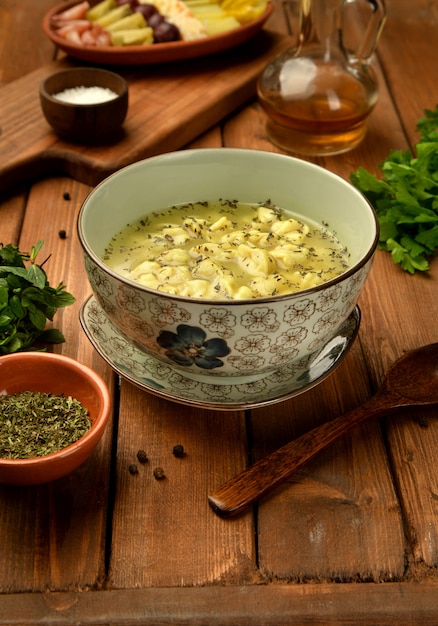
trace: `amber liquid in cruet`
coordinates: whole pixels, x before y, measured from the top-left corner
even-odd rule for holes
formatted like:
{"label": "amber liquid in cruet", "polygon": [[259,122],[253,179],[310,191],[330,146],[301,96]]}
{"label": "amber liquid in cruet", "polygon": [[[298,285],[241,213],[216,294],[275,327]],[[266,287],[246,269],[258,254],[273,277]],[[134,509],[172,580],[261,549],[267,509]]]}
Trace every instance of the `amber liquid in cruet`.
{"label": "amber liquid in cruet", "polygon": [[[377,91],[371,70],[364,77],[353,67],[342,67],[337,63],[329,61],[315,63],[311,57],[288,60],[276,76],[271,67],[266,69],[259,82],[258,91],[259,100],[268,117],[267,132],[273,143],[287,151],[308,155],[335,154],[344,152],[353,148],[361,142],[366,132],[366,120],[377,100]],[[265,75],[271,71],[271,75]]]}
{"label": "amber liquid in cruet", "polygon": [[348,0],[301,0],[300,7],[298,35],[296,45],[268,63],[258,80],[258,99],[267,116],[267,133],[272,142],[286,151],[311,156],[342,153],[355,147],[361,142],[366,132],[366,121],[377,101],[377,81],[369,62],[386,17],[385,0]]}
{"label": "amber liquid in cruet", "polygon": [[[319,90],[308,98],[286,98],[275,89],[259,94],[260,103],[268,115],[267,132],[273,143],[285,150],[307,155],[324,154],[337,154],[353,148],[361,142],[366,132],[366,120],[376,101],[375,91],[348,74],[338,76],[328,68],[325,68],[322,82],[331,84],[330,88]],[[335,74],[335,80],[331,77]]]}

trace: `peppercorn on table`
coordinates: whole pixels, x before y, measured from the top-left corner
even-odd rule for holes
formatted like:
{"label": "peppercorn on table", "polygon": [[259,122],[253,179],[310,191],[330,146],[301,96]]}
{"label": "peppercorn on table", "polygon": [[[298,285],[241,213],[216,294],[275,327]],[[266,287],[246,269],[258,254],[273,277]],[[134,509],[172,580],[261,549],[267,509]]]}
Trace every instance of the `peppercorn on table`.
{"label": "peppercorn on table", "polygon": [[[44,266],[52,284],[62,281],[76,298],[75,304],[57,312],[54,322],[67,340],[51,349],[74,358],[98,371],[110,385],[113,401],[112,422],[97,450],[83,466],[62,480],[34,487],[0,486],[0,624],[42,624],[249,625],[359,624],[436,625],[438,621],[438,409],[414,410],[362,426],[321,453],[245,515],[229,520],[218,517],[208,505],[208,495],[251,463],[307,431],[364,402],[377,390],[391,362],[408,351],[438,340],[438,261],[432,258],[429,272],[404,273],[385,251],[379,250],[360,301],[361,321],[358,338],[335,372],[318,386],[290,400],[249,411],[213,411],[176,404],[150,394],[117,377],[90,344],[81,327],[78,312],[90,293],[75,227],[79,208],[94,184],[71,171],[63,176],[50,162],[50,150],[45,153],[44,177],[32,178],[30,168],[3,193],[0,206],[0,241],[28,249],[42,239],[48,259]],[[418,139],[416,121],[437,104],[438,0],[387,0],[388,18],[373,61],[379,80],[379,101],[370,118],[366,138],[358,148],[346,154],[314,160],[347,179],[361,165],[374,174],[392,149],[413,150]],[[66,62],[39,26],[54,0],[4,0],[0,6],[1,41],[0,52],[0,127],[7,128],[14,85],[34,87],[41,67],[55,69]],[[220,119],[200,130],[178,148],[227,146],[277,151],[265,133],[265,119],[252,84],[234,100],[227,96]],[[297,2],[278,3],[265,28],[275,33],[273,46],[294,28]],[[32,126],[39,120],[42,112],[25,110],[16,123],[18,132],[27,134],[35,152],[41,148]],[[180,77],[195,75],[202,61],[192,60],[177,66]],[[117,69],[131,81],[153,72],[147,67]],[[69,145],[69,151],[83,157],[87,151]],[[117,155],[117,145],[108,145],[106,156]],[[237,64],[245,46],[232,52]]]}

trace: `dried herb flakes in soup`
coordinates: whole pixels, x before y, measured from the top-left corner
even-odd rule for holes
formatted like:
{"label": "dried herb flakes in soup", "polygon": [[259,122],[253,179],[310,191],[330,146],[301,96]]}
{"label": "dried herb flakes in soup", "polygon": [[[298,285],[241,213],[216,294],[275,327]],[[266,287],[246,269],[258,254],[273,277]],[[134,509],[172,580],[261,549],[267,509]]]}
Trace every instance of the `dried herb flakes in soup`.
{"label": "dried herb flakes in soup", "polygon": [[91,429],[91,421],[87,409],[77,400],[69,396],[35,392],[26,391],[15,394],[0,396],[0,457],[10,459],[23,459],[44,456],[58,451],[74,443]]}
{"label": "dried herb flakes in soup", "polygon": [[36,263],[36,258],[44,242],[40,240],[35,247],[33,245],[29,254],[20,252],[17,247],[11,244],[5,245],[0,244],[0,355],[35,349],[35,343],[60,343],[65,341],[63,334],[56,328],[45,328],[47,320],[52,321],[57,310],[75,302],[75,298],[65,290],[65,286],[61,282],[56,288],[51,286],[43,266],[47,259],[40,265]]}

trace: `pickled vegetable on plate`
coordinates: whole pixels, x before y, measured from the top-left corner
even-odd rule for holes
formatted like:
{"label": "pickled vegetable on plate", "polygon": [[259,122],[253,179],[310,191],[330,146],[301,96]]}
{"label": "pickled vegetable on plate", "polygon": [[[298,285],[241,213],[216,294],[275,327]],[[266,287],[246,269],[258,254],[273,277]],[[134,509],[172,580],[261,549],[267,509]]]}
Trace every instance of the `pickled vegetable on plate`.
{"label": "pickled vegetable on plate", "polygon": [[216,3],[211,3],[207,4],[198,4],[190,7],[191,12],[204,26],[208,35],[213,35],[229,31],[240,26],[240,22],[233,16],[224,11],[220,5]]}
{"label": "pickled vegetable on plate", "polygon": [[219,8],[225,16],[235,18],[240,25],[254,20],[261,16],[267,9],[268,0],[185,0],[185,2],[192,12],[196,15],[212,11],[212,15],[208,19],[215,14],[210,7]]}
{"label": "pickled vegetable on plate", "polygon": [[141,45],[152,44],[154,41],[154,35],[153,30],[149,27],[142,28],[139,28],[127,30],[117,30],[111,33],[111,44],[114,46],[120,46]]}
{"label": "pickled vegetable on plate", "polygon": [[132,13],[124,17],[109,24],[106,28],[110,33],[118,31],[127,30],[143,29],[148,26],[148,25],[144,17],[139,13]]}
{"label": "pickled vegetable on plate", "polygon": [[267,5],[267,0],[255,0],[251,2],[247,0],[224,0],[221,4],[222,8],[229,14],[234,16],[242,24],[256,19],[262,15],[266,11]]}
{"label": "pickled vegetable on plate", "polygon": [[[128,4],[124,4],[114,8],[105,13],[98,18],[92,21],[98,24],[103,28],[107,28],[111,25],[131,14],[131,10]],[[89,13],[86,15],[89,16]]]}
{"label": "pickled vegetable on plate", "polygon": [[97,4],[93,7],[88,9],[85,15],[86,19],[94,22],[101,18],[110,11],[118,6],[116,0],[103,0]]}

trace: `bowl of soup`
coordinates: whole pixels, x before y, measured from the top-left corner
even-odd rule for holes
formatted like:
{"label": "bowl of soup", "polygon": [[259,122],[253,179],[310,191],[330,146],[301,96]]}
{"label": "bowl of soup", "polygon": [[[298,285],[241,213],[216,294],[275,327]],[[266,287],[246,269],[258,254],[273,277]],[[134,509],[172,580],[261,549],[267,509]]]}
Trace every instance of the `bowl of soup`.
{"label": "bowl of soup", "polygon": [[244,384],[261,379],[282,368],[307,358],[323,349],[354,310],[370,269],[378,239],[378,223],[371,205],[350,183],[321,167],[293,157],[269,152],[230,148],[185,150],[150,158],[125,167],[103,181],[90,193],[79,212],[78,229],[86,270],[96,301],[113,327],[138,350],[199,383]]}

